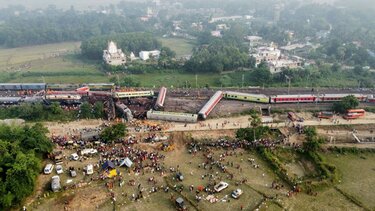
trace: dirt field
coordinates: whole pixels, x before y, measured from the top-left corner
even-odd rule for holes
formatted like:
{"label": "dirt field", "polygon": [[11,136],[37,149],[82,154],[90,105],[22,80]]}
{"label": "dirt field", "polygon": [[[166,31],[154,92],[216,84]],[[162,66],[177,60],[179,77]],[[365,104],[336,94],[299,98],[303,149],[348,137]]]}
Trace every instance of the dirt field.
{"label": "dirt field", "polygon": [[[227,166],[227,171],[223,172],[220,168],[214,165],[206,169],[201,166],[206,160],[207,152],[199,152],[195,155],[189,153],[185,145],[190,138],[209,139],[218,139],[222,137],[234,137],[235,129],[249,126],[249,116],[212,119],[196,124],[167,123],[165,132],[174,142],[174,150],[169,152],[157,151],[166,157],[160,163],[167,171],[163,174],[146,169],[138,173],[123,167],[116,168],[122,176],[123,180],[113,179],[98,179],[102,172],[98,164],[95,168],[95,173],[91,175],[84,175],[83,168],[88,164],[97,165],[102,155],[96,155],[80,161],[71,161],[64,158],[63,165],[65,172],[59,176],[63,186],[76,186],[75,188],[53,193],[49,191],[51,177],[56,174],[55,170],[51,175],[39,175],[38,180],[37,190],[26,202],[27,207],[33,210],[48,210],[52,207],[59,210],[175,210],[174,199],[181,196],[185,199],[185,203],[190,210],[242,210],[252,210],[256,209],[263,210],[362,210],[359,206],[349,200],[345,193],[356,198],[368,208],[374,209],[375,205],[372,200],[375,196],[372,195],[373,186],[374,158],[372,154],[361,156],[326,154],[327,160],[337,166],[343,177],[342,182],[335,188],[330,188],[320,191],[315,197],[301,193],[287,198],[287,193],[291,189],[280,180],[263,160],[254,152],[240,149],[227,151],[220,149],[212,149],[210,154],[216,160]],[[349,122],[340,119],[341,125],[334,124],[329,120],[317,120],[307,113],[300,113],[306,120],[303,124],[319,126],[318,133],[335,136],[346,133],[354,128],[361,134],[372,129],[375,118],[374,114],[367,115],[366,119],[356,120]],[[315,169],[313,165],[290,151],[279,150],[276,155],[285,166],[289,174],[299,178],[315,174]],[[106,122],[98,120],[82,120],[73,122],[63,123],[48,122],[44,124],[49,128],[51,134],[64,136],[87,129],[94,129]],[[213,183],[225,180],[230,186],[214,196],[219,201],[213,204],[206,200],[208,193],[204,192],[196,193],[197,187],[202,186],[209,187],[209,183]],[[158,149],[158,144],[139,143],[130,147],[146,150],[150,152]],[[269,125],[273,127],[280,127],[291,126],[289,122],[284,122],[285,115],[274,116],[281,122]],[[245,193],[238,199],[231,198],[230,193],[239,187]],[[71,165],[77,169],[78,176],[74,178],[70,177],[67,170]],[[139,183],[144,191],[142,199],[134,200],[133,195],[139,191]],[[60,148],[66,157],[78,150]],[[184,175],[183,181],[176,181],[176,169]],[[275,180],[284,187],[280,189],[274,189],[270,187]],[[152,132],[144,131],[140,133],[131,133],[143,138]],[[249,159],[253,159],[259,167],[255,168]],[[358,180],[358,174],[352,172],[362,172],[361,180]],[[185,188],[181,193],[177,190],[181,185]],[[109,182],[113,184],[113,189],[105,185]],[[296,135],[295,140],[303,139],[303,137]],[[163,191],[167,186],[171,186],[168,192]],[[203,199],[198,202],[196,199],[197,195]],[[155,187],[159,188],[157,192],[152,191]],[[44,163],[53,163],[49,159]],[[134,185],[130,185],[129,181],[134,181]],[[153,177],[155,182],[148,182]],[[192,185],[193,191],[188,190]],[[372,124],[360,125],[368,122]],[[233,178],[228,176],[233,173]]]}
{"label": "dirt field", "polygon": [[[81,173],[73,179],[73,183],[81,183],[83,187],[57,193],[39,192],[39,197],[33,195],[34,201],[28,206],[34,210],[48,210],[52,207],[58,210],[140,210],[176,210],[171,199],[180,196],[184,198],[189,210],[240,210],[241,206],[245,210],[253,210],[257,208],[264,210],[362,210],[351,202],[339,192],[333,188],[319,192],[317,196],[312,196],[302,193],[289,197],[285,196],[288,190],[287,186],[278,190],[271,188],[271,183],[279,179],[255,153],[242,150],[234,150],[234,154],[224,157],[223,163],[233,163],[233,167],[228,165],[228,172],[234,173],[234,179],[228,178],[227,174],[215,167],[206,169],[199,167],[205,160],[204,153],[198,153],[194,155],[188,153],[185,147],[179,145],[174,151],[162,153],[166,155],[164,165],[168,168],[174,168],[183,173],[184,179],[181,183],[175,179],[175,173],[169,171],[164,177],[147,171],[143,174],[137,174],[130,172],[125,168],[117,168],[124,177],[125,185],[121,188],[118,181],[110,179],[90,181],[99,174],[97,169],[92,176],[85,176]],[[341,159],[332,154],[327,154],[328,159],[337,165],[344,175],[342,183],[338,187],[357,197],[361,198],[367,206],[373,207],[372,184],[374,184],[372,172],[373,155],[366,156],[365,162],[358,166],[356,162],[362,162],[362,158],[353,159],[352,155]],[[214,196],[220,201],[213,203],[204,200],[208,195],[204,193],[197,194],[204,199],[199,202],[195,200],[197,186],[207,186],[211,181],[224,181],[229,183],[229,187]],[[154,175],[158,187],[166,187],[166,180],[170,181],[170,185],[185,186],[183,193],[175,192],[172,187],[167,193],[161,189],[155,193],[150,192],[154,184],[146,181]],[[299,162],[297,158],[283,152],[279,155],[287,165],[294,164],[298,168],[290,168],[291,173],[296,170],[304,175],[309,173]],[[94,163],[99,159],[95,157],[84,161],[65,161],[63,166],[71,166],[82,167],[88,163]],[[131,200],[131,195],[137,192],[137,184],[141,184],[145,191],[144,198],[137,201]],[[237,188],[243,189],[244,193],[239,199],[231,199],[230,192]],[[366,176],[362,176],[362,180],[356,180],[357,175],[351,172],[363,172],[363,168],[369,169]],[[219,159],[225,150],[212,150],[215,159]],[[41,175],[38,181],[49,181],[52,175]],[[106,188],[105,182],[114,181],[114,186],[112,191]],[[71,179],[65,172],[61,177],[63,182]],[[248,160],[252,158],[259,168],[254,168]],[[264,196],[271,197],[276,197],[276,201],[265,200]],[[127,182],[134,179],[136,186],[129,186]],[[247,178],[246,183],[237,185],[236,183]],[[202,175],[208,175],[213,174],[212,180],[207,176],[202,179]],[[116,201],[112,201],[111,192],[115,195]],[[187,190],[193,184],[194,191]],[[43,185],[48,189],[48,182]],[[68,154],[73,151],[63,151]],[[42,196],[49,193],[47,197]],[[349,160],[353,161],[347,164]]]}

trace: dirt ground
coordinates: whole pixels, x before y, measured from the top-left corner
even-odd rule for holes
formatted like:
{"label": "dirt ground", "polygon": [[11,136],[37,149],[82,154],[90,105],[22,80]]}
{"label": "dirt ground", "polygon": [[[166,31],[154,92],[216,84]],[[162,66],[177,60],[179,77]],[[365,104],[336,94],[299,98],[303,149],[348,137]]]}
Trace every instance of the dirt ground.
{"label": "dirt ground", "polygon": [[77,120],[79,121],[63,122],[45,122],[44,125],[49,129],[50,135],[54,134],[57,135],[61,135],[63,136],[69,133],[72,133],[73,129],[80,130],[85,129],[96,128],[106,122],[102,120]]}
{"label": "dirt ground", "polygon": [[[233,155],[225,157],[224,162],[235,164],[227,169],[234,174],[234,179],[228,179],[227,175],[217,168],[209,169],[204,169],[198,166],[205,161],[204,153],[200,152],[194,155],[188,153],[185,145],[190,138],[209,139],[217,139],[223,137],[234,138],[236,129],[249,126],[249,116],[210,119],[194,124],[151,122],[162,124],[166,128],[161,132],[167,135],[175,144],[174,150],[170,152],[159,152],[166,156],[162,164],[168,169],[172,168],[179,169],[184,175],[185,179],[180,183],[174,179],[175,172],[169,172],[163,176],[149,171],[139,174],[132,172],[125,168],[117,168],[124,178],[125,185],[120,187],[118,181],[112,179],[100,180],[94,179],[99,176],[100,170],[96,166],[94,175],[83,175],[83,168],[88,164],[96,164],[101,157],[98,155],[79,161],[64,160],[63,165],[65,173],[60,175],[63,186],[79,185],[79,187],[55,193],[49,191],[51,177],[56,174],[55,170],[51,175],[39,175],[37,182],[37,190],[26,202],[27,207],[33,210],[51,210],[51,208],[59,210],[169,210],[176,210],[171,198],[182,196],[190,210],[238,210],[242,207],[246,210],[252,210],[258,208],[262,210],[300,210],[307,202],[316,210],[329,210],[333,208],[352,210],[356,210],[360,208],[350,202],[337,190],[331,189],[324,191],[316,197],[300,194],[291,198],[286,197],[287,187],[279,190],[270,188],[272,182],[279,179],[271,169],[255,153],[242,150],[235,150]],[[318,133],[327,137],[334,136],[336,141],[328,142],[328,146],[339,146],[348,144],[360,147],[375,147],[375,144],[356,144],[352,142],[339,141],[348,136],[353,129],[359,134],[366,136],[372,135],[372,131],[375,126],[375,115],[370,113],[363,119],[348,121],[338,118],[339,123],[337,124],[330,120],[319,120],[308,113],[297,114],[305,119],[304,125],[314,125],[318,127]],[[213,203],[203,200],[197,203],[195,191],[190,192],[188,188],[191,184],[195,188],[201,185],[207,185],[210,181],[206,177],[202,179],[202,175],[212,174],[215,181],[227,181],[230,187],[215,195],[219,202]],[[59,123],[49,122],[45,123],[51,134],[64,136],[85,129],[94,129],[107,122],[99,120],[83,120],[65,123]],[[294,157],[292,155],[280,154],[280,159],[285,163],[286,169],[297,177],[302,177],[314,174],[314,169],[309,163]],[[298,143],[303,142],[303,136],[297,135],[295,130],[284,114],[273,116],[279,122],[267,124],[270,126],[283,128],[284,133],[292,132],[289,142]],[[137,193],[137,184],[141,184],[146,191],[144,198],[136,202],[131,199],[132,194]],[[171,190],[167,194],[163,190],[168,184],[178,186],[183,185],[186,189],[181,193]],[[157,144],[141,143],[133,147],[150,151],[157,150]],[[243,196],[238,200],[231,199],[230,194],[235,188],[241,188],[244,192]],[[66,170],[73,165],[77,170],[78,176],[72,179]],[[156,186],[148,181],[150,177],[154,177],[160,190],[152,194],[151,189]],[[139,133],[130,133],[140,138],[154,132],[143,131]],[[217,160],[225,151],[217,148],[213,153]],[[61,149],[66,157],[78,149]],[[253,159],[260,167],[254,169],[247,159]],[[106,187],[106,182],[114,182],[114,188],[111,190]],[[265,196],[277,197],[276,201],[265,201]],[[131,187],[128,183],[130,180],[134,180],[136,185]],[[248,180],[243,184],[237,185],[236,183],[244,179]],[[111,193],[115,195],[116,201],[112,200]],[[46,160],[44,164],[53,162],[50,160]],[[333,198],[328,202],[326,197]],[[206,198],[207,193],[200,196]]]}

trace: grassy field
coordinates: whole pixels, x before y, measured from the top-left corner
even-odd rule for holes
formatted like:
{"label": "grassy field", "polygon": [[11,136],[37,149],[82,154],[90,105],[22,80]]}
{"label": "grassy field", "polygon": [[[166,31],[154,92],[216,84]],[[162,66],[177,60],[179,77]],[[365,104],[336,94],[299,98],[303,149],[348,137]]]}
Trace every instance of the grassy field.
{"label": "grassy field", "polygon": [[281,203],[286,210],[322,210],[329,211],[344,210],[351,211],[358,210],[362,210],[362,209],[346,199],[344,196],[334,189],[330,187],[330,189],[320,192],[319,192],[317,196],[312,196],[305,194],[299,194],[290,198],[289,198]]}
{"label": "grassy field", "polygon": [[177,57],[181,57],[189,55],[191,55],[193,49],[195,45],[195,41],[194,40],[190,40],[179,38],[158,38],[158,39],[162,44],[164,46],[168,47],[174,51],[176,52]]}
{"label": "grassy field", "polygon": [[24,64],[28,62],[37,60],[41,61],[46,59],[55,57],[58,54],[67,54],[79,51],[80,42],[66,42],[64,43],[50,44],[35,46],[31,46],[16,48],[12,48],[0,49],[0,71],[2,71],[12,67],[17,68],[18,65]]}
{"label": "grassy field", "polygon": [[353,197],[362,203],[366,207],[372,210],[375,210],[375,170],[375,154],[343,155],[329,154],[326,156],[327,160],[335,165],[339,170],[342,175],[342,181],[337,187],[341,190]]}
{"label": "grassy field", "polygon": [[100,70],[100,65],[91,61],[83,61],[78,56],[80,42],[68,42],[67,43],[51,44],[18,48],[4,49],[0,49],[0,70],[1,74],[0,78],[0,82],[36,82],[59,83],[71,83],[94,82],[109,82],[109,77],[104,72]]}
{"label": "grassy field", "polygon": [[[130,75],[129,77],[141,83],[141,86],[148,87],[156,87],[162,86],[172,87],[170,86],[177,87],[186,87],[186,85],[195,88],[196,86],[196,81],[195,74],[182,73],[178,72],[169,73],[168,71],[164,73],[151,73],[136,75]],[[207,84],[210,86],[218,86],[216,85],[221,75],[205,74],[198,74],[198,79],[197,81],[198,87],[203,87]]]}

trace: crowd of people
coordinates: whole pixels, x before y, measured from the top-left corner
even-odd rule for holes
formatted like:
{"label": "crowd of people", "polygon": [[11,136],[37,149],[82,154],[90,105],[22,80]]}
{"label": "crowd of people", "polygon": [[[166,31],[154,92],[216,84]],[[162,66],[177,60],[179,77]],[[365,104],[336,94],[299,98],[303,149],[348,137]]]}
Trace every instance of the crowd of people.
{"label": "crowd of people", "polygon": [[270,148],[274,147],[279,144],[283,142],[279,140],[261,139],[252,142],[245,140],[241,140],[237,139],[233,140],[224,139],[220,139],[216,141],[205,140],[207,141],[200,142],[194,141],[188,144],[188,149],[189,153],[195,153],[198,151],[206,150],[208,148],[215,148],[220,149],[220,148],[229,150],[230,149],[234,150],[235,149],[241,149],[239,148],[246,149],[255,148],[259,146],[269,147]]}

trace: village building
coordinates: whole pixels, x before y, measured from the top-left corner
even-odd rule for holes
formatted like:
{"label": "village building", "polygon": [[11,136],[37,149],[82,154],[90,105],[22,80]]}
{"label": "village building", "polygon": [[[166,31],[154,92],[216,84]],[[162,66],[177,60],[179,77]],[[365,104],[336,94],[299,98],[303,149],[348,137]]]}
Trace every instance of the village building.
{"label": "village building", "polygon": [[269,66],[270,71],[272,74],[279,73],[284,69],[282,68],[295,69],[302,66],[300,61],[289,60],[287,59],[281,59],[279,60],[267,62],[268,68]]}
{"label": "village building", "polygon": [[115,66],[122,65],[126,64],[126,57],[124,53],[123,53],[121,49],[118,49],[116,43],[112,41],[110,41],[106,50],[103,51],[103,59],[106,64]]}
{"label": "village building", "polygon": [[258,66],[261,62],[265,62],[269,68],[272,74],[279,73],[285,68],[291,69],[295,69],[302,66],[302,63],[303,59],[299,57],[295,56],[289,56],[283,55],[279,49],[275,46],[272,43],[271,46],[263,46],[256,48],[254,53],[250,54],[251,56],[255,58],[256,62],[256,66]]}
{"label": "village building", "polygon": [[263,61],[267,62],[276,61],[280,59],[281,55],[281,51],[275,47],[259,47],[255,53],[251,55],[256,59],[256,65],[260,64]]}
{"label": "village building", "polygon": [[144,61],[149,60],[151,58],[153,58],[158,59],[160,55],[161,52],[158,50],[155,50],[151,51],[141,51],[139,54],[140,59]]}

